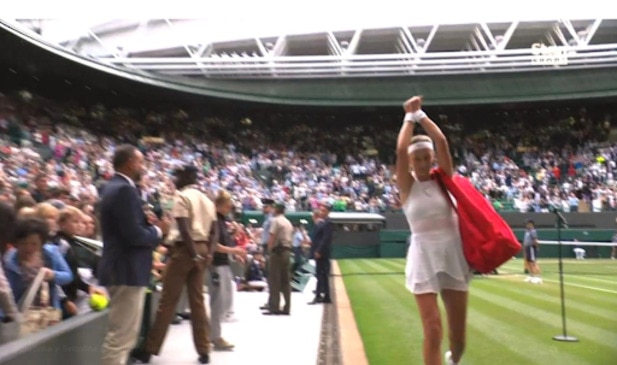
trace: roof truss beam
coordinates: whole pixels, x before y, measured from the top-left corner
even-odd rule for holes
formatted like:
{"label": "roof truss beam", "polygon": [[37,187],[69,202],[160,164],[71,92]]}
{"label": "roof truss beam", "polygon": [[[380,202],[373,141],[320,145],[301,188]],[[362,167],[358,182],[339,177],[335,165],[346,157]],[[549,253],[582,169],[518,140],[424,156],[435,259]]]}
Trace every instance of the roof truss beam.
{"label": "roof truss beam", "polygon": [[519,24],[519,21],[514,21],[516,22],[512,22],[506,31],[503,36],[503,39],[499,42],[497,46],[497,50],[501,51],[506,49],[509,43]]}
{"label": "roof truss beam", "polygon": [[428,35],[423,46],[419,49],[419,53],[426,53],[430,46],[440,26],[436,24],[432,26],[431,30]]}
{"label": "roof truss beam", "polygon": [[490,50],[489,46],[483,34],[480,27],[475,27],[474,32],[473,30],[472,38],[477,39],[477,40],[482,47],[483,50]]}
{"label": "roof truss beam", "polygon": [[[180,40],[178,33],[170,19],[164,19],[165,22],[171,30],[176,40]],[[194,53],[188,45],[184,42],[178,42],[185,50],[189,56],[189,57],[193,58],[195,57]]]}
{"label": "roof truss beam", "polygon": [[601,25],[603,20],[601,19],[596,19],[592,24],[587,30],[587,34],[585,35],[584,39],[581,40],[582,45],[587,47],[595,35],[597,31]]}
{"label": "roof truss beam", "polygon": [[565,19],[561,21],[564,25],[569,34],[575,41],[577,46],[581,46],[582,44],[581,40],[574,27],[573,26],[571,21]]}
{"label": "roof truss beam", "polygon": [[213,51],[213,47],[211,43],[207,43],[202,45],[198,48],[198,50],[193,53],[193,58],[199,58],[210,57]]}
{"label": "roof truss beam", "polygon": [[113,55],[114,58],[120,58],[120,53],[118,49],[109,45],[96,35],[93,31],[89,30],[88,31],[88,35],[92,38],[104,48],[109,54]]}
{"label": "roof truss beam", "polygon": [[411,51],[414,53],[418,53],[419,51],[419,47],[417,42],[414,36],[408,27],[402,27],[402,29],[403,37],[406,39],[410,46]]}
{"label": "roof truss beam", "polygon": [[354,32],[354,34],[350,42],[347,49],[346,54],[351,55],[357,54],[356,53],[357,49],[360,43],[361,38],[363,33],[363,29],[359,29]]}
{"label": "roof truss beam", "polygon": [[267,49],[261,40],[262,39],[256,38],[255,37],[256,44],[262,57],[264,57],[268,56],[270,52]]}
{"label": "roof truss beam", "polygon": [[496,49],[497,47],[497,42],[495,37],[492,32],[488,26],[488,24],[484,22],[483,22],[479,24],[481,25],[480,26],[483,31],[485,35],[488,39],[490,43],[490,48],[492,49]]}
{"label": "roof truss beam", "polygon": [[329,31],[327,34],[328,43],[328,47],[331,53],[338,56],[342,55],[343,53],[342,47],[332,31]]}
{"label": "roof truss beam", "polygon": [[[545,36],[549,42],[551,46],[566,46],[570,45],[568,40],[563,33],[559,24],[555,24],[550,31],[547,32]],[[560,42],[554,41],[556,36],[559,41]]]}
{"label": "roof truss beam", "polygon": [[285,36],[281,36],[280,38],[279,36],[272,50],[271,55],[275,57],[279,57],[285,54],[287,49],[287,37]]}

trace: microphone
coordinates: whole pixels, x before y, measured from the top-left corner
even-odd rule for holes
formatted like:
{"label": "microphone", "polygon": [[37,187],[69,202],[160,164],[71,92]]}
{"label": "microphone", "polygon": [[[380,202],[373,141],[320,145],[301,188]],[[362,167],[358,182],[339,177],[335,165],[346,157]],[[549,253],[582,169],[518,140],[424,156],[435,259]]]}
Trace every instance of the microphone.
{"label": "microphone", "polygon": [[560,208],[559,208],[555,205],[551,203],[549,203],[548,208],[549,212],[554,213],[558,218],[561,224],[564,228],[568,228],[568,224],[566,219],[565,218],[562,214]]}

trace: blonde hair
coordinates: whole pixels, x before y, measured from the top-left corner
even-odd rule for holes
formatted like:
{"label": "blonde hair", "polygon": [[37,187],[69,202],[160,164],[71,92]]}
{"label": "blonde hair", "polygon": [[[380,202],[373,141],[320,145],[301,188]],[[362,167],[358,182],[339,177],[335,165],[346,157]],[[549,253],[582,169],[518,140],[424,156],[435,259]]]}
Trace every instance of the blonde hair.
{"label": "blonde hair", "polygon": [[69,219],[74,218],[81,218],[84,214],[78,209],[72,206],[68,206],[64,208],[59,212],[58,223],[63,223]]}
{"label": "blonde hair", "polygon": [[22,207],[17,213],[17,217],[20,219],[30,218],[34,218],[38,216],[37,211],[34,207]]}
{"label": "blonde hair", "polygon": [[221,189],[222,190],[219,190],[215,198],[215,204],[216,206],[220,206],[232,200],[232,197],[230,193],[225,190]]}
{"label": "blonde hair", "polygon": [[411,138],[410,141],[409,145],[407,147],[407,153],[411,155],[414,151],[427,148],[434,151],[433,141],[432,140],[429,136],[423,135],[416,135]]}
{"label": "blonde hair", "polygon": [[59,213],[59,210],[51,204],[49,203],[39,203],[35,208],[37,217],[45,219],[53,218],[57,218]]}
{"label": "blonde hair", "polygon": [[433,142],[431,138],[429,136],[425,135],[416,135],[412,137],[409,144],[410,146],[421,142]]}

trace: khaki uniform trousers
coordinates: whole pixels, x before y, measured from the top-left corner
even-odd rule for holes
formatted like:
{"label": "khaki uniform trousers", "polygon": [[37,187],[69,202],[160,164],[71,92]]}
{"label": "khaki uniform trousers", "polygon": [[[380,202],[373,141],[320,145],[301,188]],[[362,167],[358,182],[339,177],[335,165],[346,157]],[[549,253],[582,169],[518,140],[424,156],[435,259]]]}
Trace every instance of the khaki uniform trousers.
{"label": "khaki uniform trousers", "polygon": [[107,288],[110,296],[109,305],[108,330],[104,340],[101,365],[124,365],[129,357],[130,352],[137,342],[144,309],[144,304],[146,287],[124,286],[111,286]]}
{"label": "khaki uniform trousers", "polygon": [[[201,263],[199,267],[194,262],[187,247],[182,243],[176,243],[172,249],[171,256],[166,268],[166,272],[163,278],[163,289],[155,320],[145,344],[145,349],[149,354],[158,355],[170,325],[176,314],[176,307],[184,287],[186,287],[191,314],[190,318],[192,327],[194,344],[198,355],[204,355],[209,353],[208,331],[209,327],[204,300],[203,291],[205,271],[205,262]],[[205,257],[208,251],[205,243],[195,243],[197,253]]]}
{"label": "khaki uniform trousers", "polygon": [[280,311],[280,296],[282,293],[285,303],[283,310],[285,312],[290,312],[291,300],[290,269],[290,258],[291,248],[287,247],[283,248],[274,248],[270,254],[270,261],[268,277],[269,293],[269,307],[270,311]]}

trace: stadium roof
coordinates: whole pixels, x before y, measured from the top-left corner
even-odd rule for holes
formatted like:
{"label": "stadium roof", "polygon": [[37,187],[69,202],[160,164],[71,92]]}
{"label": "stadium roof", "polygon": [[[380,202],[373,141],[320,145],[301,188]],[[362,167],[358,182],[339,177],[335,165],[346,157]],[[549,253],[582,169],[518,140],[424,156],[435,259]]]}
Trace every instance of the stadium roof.
{"label": "stadium roof", "polygon": [[522,16],[499,13],[484,17],[478,14],[459,14],[455,16],[449,16],[445,13],[438,16],[423,16],[419,19],[392,14],[382,17],[355,16],[343,18],[325,15],[318,18],[301,21],[284,17],[266,20],[254,17],[248,19],[221,17],[190,19],[156,18],[146,19],[15,19],[14,21],[36,31],[51,43],[66,45],[81,39],[112,34],[119,35],[110,43],[111,47],[121,47],[127,52],[161,48],[172,45],[177,46],[224,42],[255,38],[271,38],[283,35],[297,35],[330,32],[350,31],[358,29],[388,29],[402,26],[427,27],[434,25],[461,25],[481,23],[492,24],[506,24],[514,21],[543,23],[557,21],[561,19],[588,19],[609,18],[604,14],[598,14],[594,17],[577,15],[567,18],[558,18],[549,14],[541,16],[537,14]]}
{"label": "stadium roof", "polygon": [[205,2],[182,0],[160,3],[155,2],[108,0],[104,3],[88,3],[65,0],[43,3],[24,0],[5,10],[0,26],[57,55],[89,67],[126,78],[186,91],[211,94],[212,88],[220,95],[220,85],[254,85],[254,79],[293,82],[300,79],[315,82],[327,79],[403,78],[412,82],[421,81],[414,76],[442,77],[515,73],[531,71],[553,72],[557,70],[607,69],[617,66],[617,7],[608,7],[597,0],[589,0],[575,7],[566,7],[561,0],[521,0],[499,4],[486,0],[412,2],[404,0],[380,0],[378,6],[365,6],[353,0],[314,0],[307,2],[280,0]]}
{"label": "stadium roof", "polygon": [[[158,19],[102,21],[22,20],[11,22],[18,27],[25,28],[38,37],[59,47],[65,51],[121,69],[184,80],[203,78],[311,78],[338,77],[373,77],[492,72],[508,72],[544,69],[548,67],[600,67],[617,63],[617,16],[613,19],[562,19],[432,23],[425,19],[421,22],[407,21],[393,17],[386,20],[352,20],[328,23],[329,17],[324,17],[317,22],[270,22],[259,19],[231,21],[223,18],[205,19]],[[535,46],[561,48],[557,51],[533,50]],[[539,56],[548,56],[550,62],[536,62]]]}
{"label": "stadium roof", "polygon": [[[221,47],[221,41],[209,50],[211,54],[191,59],[184,48],[167,49],[167,57],[136,55],[121,58],[112,56],[92,57],[47,42],[38,34],[21,30],[0,20],[0,33],[3,43],[13,52],[4,52],[5,65],[0,74],[31,81],[34,87],[47,69],[60,77],[58,82],[71,88],[100,85],[110,89],[111,80],[118,80],[111,92],[136,94],[136,89],[149,84],[166,90],[186,93],[181,99],[201,95],[230,103],[234,100],[292,105],[329,106],[399,106],[399,101],[411,94],[430,95],[430,103],[437,105],[486,104],[504,102],[608,97],[616,94],[614,72],[616,66],[617,46],[614,42],[617,25],[615,20],[589,19],[504,24],[468,24],[438,27],[427,49],[393,51],[408,53],[369,54],[383,45],[410,41],[406,28],[418,43],[422,26],[399,27],[397,37],[396,28],[356,30],[357,49],[350,55],[307,56],[297,56],[298,51],[305,51],[315,35],[279,36],[277,42],[284,45],[283,56],[267,55],[249,58],[216,58],[213,51]],[[516,42],[542,37],[564,43],[574,34],[581,45],[567,48],[576,52],[568,66],[530,66],[529,49],[516,49]],[[482,48],[467,52],[440,52],[439,48],[453,40],[460,45],[462,30],[476,37],[496,36],[500,30],[514,29],[510,42],[502,41],[499,45],[515,47],[497,52]],[[336,79],[339,70],[373,76]],[[298,64],[302,67],[296,74],[311,80],[296,81],[287,69]],[[249,69],[262,80],[241,80],[242,73]],[[322,80],[324,63],[336,73]],[[199,64],[207,65],[202,75],[188,75],[198,69]],[[412,77],[423,72],[432,72],[433,77]],[[120,83],[120,79],[136,81],[130,87]],[[501,67],[501,73],[489,73],[493,67]],[[96,40],[87,39],[86,45],[96,46]],[[576,31],[581,27],[588,30],[580,36]],[[336,37],[345,36],[345,32],[332,32]],[[329,44],[343,43],[328,37]],[[525,66],[539,72],[523,72]],[[496,46],[489,38],[486,46]],[[227,42],[236,48],[240,42]],[[259,42],[253,38],[253,46]]]}
{"label": "stadium roof", "polygon": [[65,10],[60,6],[68,0],[58,0],[46,9],[44,4],[27,5],[28,0],[24,0],[15,4],[5,12],[4,17],[18,19],[34,19],[33,25],[40,28],[48,41],[61,43],[85,36],[91,31],[104,30],[109,31],[134,24],[141,24],[141,31],[147,30],[143,23],[152,19],[199,19],[197,26],[190,30],[201,30],[193,34],[181,32],[170,36],[183,38],[185,44],[197,38],[202,42],[208,41],[215,42],[256,37],[274,37],[284,34],[305,34],[327,31],[341,31],[355,29],[388,28],[400,26],[429,26],[434,24],[505,23],[516,21],[537,21],[563,19],[585,19],[608,18],[617,15],[617,8],[612,9],[602,0],[588,0],[583,4],[567,7],[561,0],[519,0],[515,2],[504,2],[496,6],[494,2],[483,0],[435,0],[422,2],[399,0],[380,0],[378,5],[365,6],[353,0],[313,0],[309,2],[291,2],[284,0],[261,0],[257,2],[234,0],[222,2],[200,2],[180,0],[158,3],[148,2],[145,7],[138,1],[109,0],[102,4],[88,4],[88,11],[81,13],[72,2]]}

